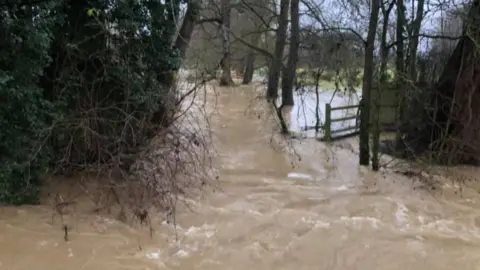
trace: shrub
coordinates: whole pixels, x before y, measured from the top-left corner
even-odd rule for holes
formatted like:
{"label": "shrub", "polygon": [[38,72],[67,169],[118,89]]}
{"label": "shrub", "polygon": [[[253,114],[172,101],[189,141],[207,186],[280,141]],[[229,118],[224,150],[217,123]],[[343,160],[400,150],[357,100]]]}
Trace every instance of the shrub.
{"label": "shrub", "polygon": [[46,9],[54,7],[50,2],[40,4],[40,8],[36,14],[38,22],[31,20],[32,14],[28,15],[15,7],[9,8],[0,8],[0,29],[3,46],[0,46],[0,94],[2,102],[0,109],[0,154],[0,203],[10,203],[14,204],[38,202],[38,190],[39,176],[47,170],[47,166],[50,160],[50,149],[42,144],[44,135],[49,132],[49,128],[52,122],[52,116],[55,112],[51,103],[43,98],[43,89],[37,85],[38,77],[42,75],[44,67],[49,63],[51,59],[48,53],[53,37],[51,30],[54,24],[55,20],[47,16]]}
{"label": "shrub", "polygon": [[59,173],[75,170],[106,170],[114,168],[125,171],[129,170],[139,152],[149,145],[150,140],[161,130],[167,130],[172,124],[177,108],[178,93],[170,87],[172,72],[179,68],[180,60],[172,46],[179,9],[180,0],[171,2],[172,7],[157,1],[138,2],[118,1],[114,4],[110,3],[111,9],[100,9],[108,5],[106,0],[63,2],[54,0],[31,4],[31,12],[24,12],[24,7],[14,5],[0,6],[0,32],[2,36],[0,71],[0,93],[3,103],[0,109],[1,138],[0,203],[38,203],[39,178],[48,170]]}

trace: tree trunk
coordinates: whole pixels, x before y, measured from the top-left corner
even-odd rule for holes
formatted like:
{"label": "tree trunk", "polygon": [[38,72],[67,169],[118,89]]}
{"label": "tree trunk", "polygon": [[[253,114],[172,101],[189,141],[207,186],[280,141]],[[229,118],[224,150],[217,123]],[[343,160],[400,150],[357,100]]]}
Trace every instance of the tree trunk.
{"label": "tree trunk", "polygon": [[[201,2],[198,0],[189,1],[187,6],[187,10],[180,29],[175,42],[174,47],[179,51],[180,58],[182,62],[184,58],[188,49],[190,40],[195,27],[195,25],[198,20],[201,7]],[[167,88],[170,89],[170,96],[167,98],[171,99],[165,103],[170,106],[177,104],[176,99],[178,98],[176,89],[174,87],[176,83],[175,75],[177,71],[173,70],[163,75],[163,80]],[[177,109],[175,107],[167,108],[165,106],[161,106],[158,111],[153,114],[152,121],[154,123],[162,123],[162,125],[167,126],[171,123],[164,119],[174,119],[173,115]]]}
{"label": "tree trunk", "polygon": [[286,67],[283,72],[282,77],[282,106],[294,106],[293,91],[296,74],[296,70],[298,59],[298,52],[300,40],[300,33],[299,10],[299,0],[291,0],[290,15],[291,13],[291,33],[290,40],[289,53]]}
{"label": "tree trunk", "polygon": [[274,57],[271,61],[268,74],[267,97],[270,100],[275,100],[278,96],[278,89],[280,74],[283,68],[283,56],[286,39],[286,34],[288,23],[288,14],[289,0],[281,0],[280,7],[280,14],[278,18],[278,27],[276,33],[276,41],[275,46]]}
{"label": "tree trunk", "polygon": [[[249,48],[249,52],[246,56],[244,66],[244,74],[242,84],[248,84],[252,81],[255,68],[256,50],[252,48]],[[252,34],[251,37],[251,41],[250,39],[251,44],[257,46],[260,38],[260,33],[256,34]]]}
{"label": "tree trunk", "polygon": [[248,84],[252,81],[255,69],[255,62],[257,59],[257,55],[260,42],[261,44],[262,34],[264,33],[268,33],[268,31],[264,31],[268,28],[268,22],[264,20],[270,15],[270,7],[272,3],[267,0],[242,0],[244,4],[248,6],[252,13],[257,14],[253,20],[254,29],[255,33],[250,35],[250,43],[253,47],[248,46],[248,52],[245,59],[244,68],[244,75],[243,79],[242,84]]}
{"label": "tree trunk", "polygon": [[318,133],[320,128],[320,123],[321,121],[319,111],[320,113],[320,101],[319,90],[320,78],[323,72],[324,71],[319,68],[317,68],[317,70],[315,78],[315,93],[316,101],[315,112],[316,120],[315,129],[316,133]]}
{"label": "tree trunk", "polygon": [[386,71],[387,71],[387,69],[389,49],[387,45],[387,38],[389,25],[389,21],[390,15],[395,3],[395,0],[392,0],[386,10],[384,5],[381,5],[382,13],[384,19],[382,27],[381,39],[380,52],[380,82],[382,83],[386,83],[388,75]]}
{"label": "tree trunk", "polygon": [[219,83],[222,86],[230,86],[235,85],[231,76],[231,45],[229,32],[231,20],[231,11],[230,0],[221,0],[221,10],[222,22],[221,29],[222,27],[223,49],[224,54],[221,61],[222,73]]}
{"label": "tree trunk", "polygon": [[185,56],[188,49],[190,40],[195,27],[195,25],[199,18],[201,7],[201,1],[197,0],[192,0],[188,2],[188,3],[186,12],[178,35],[175,43],[175,47],[179,52],[179,57],[183,60]]}
{"label": "tree trunk", "polygon": [[396,151],[401,153],[405,152],[405,144],[403,138],[404,104],[404,95],[405,97],[404,88],[405,75],[404,68],[404,33],[405,23],[404,0],[397,0],[397,12],[396,35],[396,40],[397,44],[396,49],[396,86],[398,106],[397,110],[396,121],[397,128],[396,135]]}
{"label": "tree trunk", "polygon": [[360,147],[359,161],[360,165],[365,165],[366,167],[369,163],[370,150],[369,145],[369,133],[370,117],[371,95],[371,91],[373,79],[374,61],[373,63],[375,40],[376,32],[378,21],[380,4],[380,0],[371,0],[371,11],[365,53],[364,71],[361,106],[360,117],[361,120],[360,125],[360,142],[359,149]]}
{"label": "tree trunk", "polygon": [[244,70],[244,74],[242,84],[244,84],[246,85],[252,82],[253,78],[255,61],[255,51],[251,49],[250,50],[245,59]]}
{"label": "tree trunk", "polygon": [[[408,104],[405,102],[407,95],[407,90],[409,86],[407,86],[407,81],[410,81],[412,85],[416,84],[418,79],[416,65],[417,67],[417,54],[421,24],[423,19],[424,4],[425,0],[418,0],[416,14],[412,24],[412,26],[408,33],[409,37],[409,43],[406,61],[404,59],[404,45],[403,40],[400,44],[397,51],[397,59],[398,63],[397,72],[397,91],[399,91],[398,100],[397,130],[396,139],[396,152],[404,156],[408,154],[406,143],[404,137],[411,125],[407,124],[408,119],[407,112],[412,104]],[[403,39],[403,31],[405,24],[405,15],[402,8],[401,16],[397,21],[397,39],[402,38]],[[403,7],[403,0],[397,3]],[[398,27],[399,23],[404,27]],[[412,9],[414,8],[412,1]]]}
{"label": "tree trunk", "polygon": [[[199,17],[201,6],[201,2],[198,0],[193,0],[188,3],[186,12],[180,29],[175,42],[174,47],[178,50],[181,61],[183,61],[189,46],[189,43],[197,21]],[[175,72],[173,71],[167,74],[165,79],[165,83],[168,88],[172,88],[175,83]]]}
{"label": "tree trunk", "polygon": [[394,1],[392,1],[387,9],[385,9],[385,5],[381,5],[383,17],[383,21],[381,37],[380,54],[380,59],[379,82],[377,87],[375,87],[374,97],[372,102],[373,108],[372,106],[373,111],[372,116],[373,116],[372,123],[372,167],[373,171],[379,171],[379,159],[380,129],[380,124],[379,117],[380,113],[381,91],[386,84],[387,80],[387,70],[388,54],[387,39],[389,19],[390,13],[394,5]]}
{"label": "tree trunk", "polygon": [[412,31],[412,35],[410,41],[409,51],[408,56],[409,58],[407,62],[409,67],[408,72],[411,80],[415,83],[418,79],[416,68],[417,63],[416,62],[419,37],[420,30],[423,19],[424,4],[425,0],[417,0],[417,10],[415,20],[413,23]]}

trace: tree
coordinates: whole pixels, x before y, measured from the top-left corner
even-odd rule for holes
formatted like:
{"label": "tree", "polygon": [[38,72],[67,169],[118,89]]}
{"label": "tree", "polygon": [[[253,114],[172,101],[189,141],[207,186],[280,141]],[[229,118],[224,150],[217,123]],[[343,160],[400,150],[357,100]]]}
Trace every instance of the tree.
{"label": "tree", "polygon": [[[201,7],[201,2],[198,0],[193,0],[188,2],[186,11],[180,28],[176,39],[174,45],[174,49],[177,50],[179,56],[182,61],[182,64],[188,49],[193,32],[196,24],[199,18]],[[178,70],[173,70],[165,75],[166,87],[170,89],[174,88],[175,80],[175,72]],[[163,110],[159,110],[153,117],[153,121],[156,122],[160,121],[159,119],[163,116],[165,112]]]}
{"label": "tree", "polygon": [[417,9],[415,18],[412,22],[411,25],[409,50],[407,64],[408,62],[408,71],[410,79],[416,82],[417,80],[417,72],[416,68],[417,64],[417,56],[419,37],[421,27],[424,15],[424,8],[425,0],[417,0]]}
{"label": "tree", "polygon": [[183,21],[176,40],[175,45],[175,49],[177,49],[180,57],[184,59],[191,40],[192,34],[194,30],[196,23],[198,22],[201,8],[201,4],[202,4],[200,0],[192,0],[188,1],[187,8]]}
{"label": "tree", "polygon": [[27,5],[25,10],[15,4],[8,6],[0,5],[0,52],[2,56],[0,63],[0,95],[2,99],[2,106],[0,106],[0,140],[0,204],[38,203],[40,177],[45,171],[51,161],[51,157],[48,153],[48,147],[42,148],[34,158],[32,149],[38,150],[38,145],[44,138],[43,132],[51,125],[50,113],[52,104],[43,97],[43,90],[38,84],[38,78],[43,74],[43,69],[50,61],[49,50],[52,44],[54,36],[51,30],[57,22],[57,17],[49,15],[49,11],[58,7],[54,3],[47,2],[37,4],[33,10]]}
{"label": "tree", "polygon": [[[436,82],[441,74],[443,68],[447,62],[455,47],[458,40],[444,39],[433,39],[431,42],[431,48],[422,58],[425,68],[426,81],[431,82]],[[458,37],[462,35],[463,22],[468,14],[468,8],[465,6],[456,6],[451,10],[447,10],[435,30],[442,36],[449,37]]]}
{"label": "tree", "polygon": [[[254,72],[255,68],[255,64],[256,52],[254,49],[250,49],[245,57],[244,70],[243,69],[244,74],[242,82],[242,84],[250,84],[253,79]],[[256,35],[252,35],[251,38],[250,42],[253,44],[257,44],[258,42],[259,37]]]}
{"label": "tree", "polygon": [[389,17],[395,3],[395,0],[392,0],[386,8],[385,4],[381,4],[381,9],[383,17],[383,21],[382,28],[380,44],[380,65],[378,82],[377,87],[375,87],[374,95],[372,99],[372,108],[373,110],[372,117],[372,168],[375,172],[379,170],[379,159],[380,129],[379,117],[380,111],[381,89],[386,86],[387,82],[387,66],[389,50],[387,44],[387,38],[389,21]]}
{"label": "tree", "polygon": [[231,52],[230,33],[229,28],[230,30],[231,18],[231,9],[230,0],[221,0],[221,8],[222,26],[221,24],[222,29],[223,49],[223,57],[221,61],[222,73],[219,84],[223,86],[230,86],[235,85],[231,76]]}
{"label": "tree", "polygon": [[480,107],[473,104],[480,102],[480,69],[478,65],[480,58],[478,54],[478,46],[480,39],[480,0],[473,0],[468,14],[464,22],[463,37],[459,40],[438,81],[434,88],[434,94],[430,104],[433,109],[428,115],[434,120],[423,133],[426,142],[430,145],[430,149],[437,153],[437,158],[446,163],[478,163],[480,154],[480,134],[478,130],[480,126]]}
{"label": "tree", "polygon": [[[183,55],[189,42],[175,42],[181,0],[160,1],[80,0],[50,1],[11,1],[7,4],[0,4],[0,52],[2,56],[0,63],[0,93],[3,103],[0,109],[0,122],[4,128],[0,132],[0,203],[38,203],[39,178],[48,171],[59,174],[79,170],[120,171],[128,175],[138,153],[145,148],[159,131],[169,134],[175,109],[177,102],[172,96],[168,74],[178,69],[181,62],[178,52]],[[186,37],[186,25],[181,34],[182,38]],[[149,185],[148,192],[156,192]]]}
{"label": "tree", "polygon": [[243,70],[244,74],[242,84],[248,84],[252,81],[255,69],[255,65],[257,58],[257,54],[258,52],[256,48],[261,44],[261,40],[262,34],[267,34],[270,27],[269,22],[268,16],[269,10],[268,8],[270,3],[267,0],[246,2],[246,0],[242,0],[245,8],[250,11],[246,19],[251,20],[253,24],[253,28],[249,38],[249,43],[254,46],[246,48],[248,49],[247,56],[246,54],[244,61],[244,68]]}
{"label": "tree", "polygon": [[360,152],[359,161],[360,165],[369,165],[370,148],[369,145],[370,119],[371,91],[373,82],[374,60],[374,53],[375,39],[378,21],[380,4],[380,0],[371,0],[371,10],[369,22],[365,53],[364,71],[360,117]]}
{"label": "tree", "polygon": [[287,65],[284,70],[282,74],[282,106],[294,106],[293,91],[294,83],[296,74],[296,70],[297,66],[300,37],[299,0],[291,0],[290,15],[291,13],[291,29],[289,51]]}
{"label": "tree", "polygon": [[[313,25],[304,26],[302,32],[302,44],[300,52],[301,57],[299,63],[301,67],[313,67],[326,69],[327,71],[324,75],[330,77],[335,77],[336,82],[343,83],[344,80],[340,80],[340,76],[344,76],[346,84],[346,90],[355,92],[355,87],[358,83],[358,76],[363,66],[365,45],[365,41],[360,33],[349,25],[343,27],[341,22],[336,22],[333,18],[333,22],[322,15],[322,9],[317,1],[302,0],[302,2],[307,9],[307,14],[315,21]],[[358,14],[358,1],[345,1],[346,6],[352,6],[356,14]],[[336,90],[340,90],[339,84],[336,84]],[[332,76],[332,70],[336,74]],[[317,27],[318,23],[321,27]]]}
{"label": "tree", "polygon": [[281,0],[280,5],[280,13],[278,19],[278,26],[276,32],[276,37],[274,57],[271,61],[269,66],[268,77],[267,94],[267,98],[271,100],[275,100],[278,96],[278,89],[280,74],[283,68],[283,57],[286,40],[286,34],[288,23],[288,16],[289,0]]}
{"label": "tree", "polygon": [[396,70],[396,83],[398,104],[397,117],[396,151],[401,152],[405,152],[405,146],[402,135],[403,133],[404,111],[405,104],[404,103],[405,72],[404,55],[404,41],[405,19],[405,11],[404,0],[397,0],[396,11],[397,9],[396,36],[396,58],[395,62]]}

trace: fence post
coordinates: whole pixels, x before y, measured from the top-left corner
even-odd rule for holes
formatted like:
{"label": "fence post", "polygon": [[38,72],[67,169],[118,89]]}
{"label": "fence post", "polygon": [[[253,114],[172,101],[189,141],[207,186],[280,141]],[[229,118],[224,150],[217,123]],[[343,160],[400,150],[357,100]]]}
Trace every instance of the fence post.
{"label": "fence post", "polygon": [[330,103],[326,103],[325,106],[325,126],[324,131],[325,129],[325,135],[324,137],[325,141],[331,141],[331,107]]}

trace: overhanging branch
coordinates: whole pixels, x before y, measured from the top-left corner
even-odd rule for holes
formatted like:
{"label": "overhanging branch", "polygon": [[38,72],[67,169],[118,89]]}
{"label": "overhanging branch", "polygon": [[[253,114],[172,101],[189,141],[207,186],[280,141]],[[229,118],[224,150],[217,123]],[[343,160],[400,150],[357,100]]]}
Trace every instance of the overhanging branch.
{"label": "overhanging branch", "polygon": [[455,37],[442,35],[438,35],[422,34],[418,34],[420,35],[415,35],[407,37],[389,44],[386,48],[389,49],[406,40],[409,39],[417,37],[422,37],[432,39],[442,39],[456,41],[454,40],[459,40],[466,37],[465,35]]}
{"label": "overhanging branch", "polygon": [[238,41],[248,47],[258,52],[271,59],[273,59],[273,54],[268,51],[264,49],[254,45],[237,36],[231,31],[230,30],[231,35]]}
{"label": "overhanging branch", "polygon": [[[264,49],[254,45],[248,42],[234,34],[230,29],[227,29],[233,37],[234,38],[241,43],[246,46],[258,52],[271,59],[273,58],[273,54],[268,51]],[[203,21],[206,22],[212,22],[220,24],[222,23],[222,20],[217,18],[211,18],[209,19],[205,19],[197,21],[199,22]]]}
{"label": "overhanging branch", "polygon": [[360,39],[365,46],[367,42],[358,32],[351,28],[345,27],[328,27],[324,22],[324,21],[319,14],[319,12],[316,12],[309,2],[305,2],[307,1],[302,1],[302,2],[307,8],[310,13],[310,14],[317,22],[321,24],[323,29],[320,30],[323,31],[348,31],[352,33]]}

